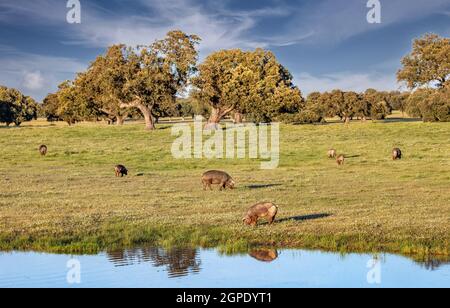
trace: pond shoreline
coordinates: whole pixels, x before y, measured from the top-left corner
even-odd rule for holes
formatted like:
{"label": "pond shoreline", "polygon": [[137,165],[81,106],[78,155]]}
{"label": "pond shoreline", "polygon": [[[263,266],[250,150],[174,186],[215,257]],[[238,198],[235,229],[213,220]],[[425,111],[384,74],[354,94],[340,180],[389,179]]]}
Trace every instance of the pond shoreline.
{"label": "pond shoreline", "polygon": [[[207,234],[190,229],[182,231],[178,229],[176,235],[163,230],[153,231],[147,230],[127,232],[122,239],[99,237],[95,240],[70,239],[66,237],[45,238],[33,238],[21,237],[7,240],[0,236],[0,252],[23,251],[64,254],[97,254],[103,252],[147,246],[156,246],[168,248],[175,247],[193,247],[207,249],[217,249],[225,254],[245,253],[252,249],[266,248],[281,249],[297,249],[330,253],[353,254],[393,254],[409,258],[418,261],[423,261],[434,259],[445,261],[450,261],[450,248],[446,245],[439,245],[429,246],[420,241],[386,242],[382,243],[366,241],[361,237],[357,240],[352,236],[317,236],[306,235],[302,237],[296,236],[294,241],[279,241],[275,239],[266,241],[259,239],[249,239],[232,235],[224,231],[220,234],[216,229],[210,232],[215,235],[208,238]],[[262,228],[267,230],[267,226]],[[152,236],[145,235],[150,233]]]}

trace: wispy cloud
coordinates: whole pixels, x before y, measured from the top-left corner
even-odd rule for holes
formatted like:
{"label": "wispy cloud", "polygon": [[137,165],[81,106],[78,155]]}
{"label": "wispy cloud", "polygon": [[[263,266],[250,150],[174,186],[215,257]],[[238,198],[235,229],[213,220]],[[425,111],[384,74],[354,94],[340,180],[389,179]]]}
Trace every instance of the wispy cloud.
{"label": "wispy cloud", "polygon": [[439,14],[450,6],[448,0],[434,0],[422,1],[400,0],[381,1],[382,24],[368,24],[366,17],[369,10],[366,6],[368,0],[322,0],[312,2],[308,5],[299,9],[296,13],[297,18],[289,19],[289,28],[291,34],[298,33],[299,29],[305,33],[313,32],[315,36],[310,38],[312,43],[336,43],[351,37],[406,21],[411,22],[419,18],[423,18],[435,14]]}
{"label": "wispy cloud", "polygon": [[[199,35],[202,39],[201,50],[207,52],[218,49],[223,49],[239,47],[244,48],[266,47],[270,45],[286,44],[294,40],[289,37],[251,37],[249,33],[257,24],[259,19],[270,16],[283,16],[290,13],[283,8],[271,9],[267,8],[250,11],[239,11],[235,12],[225,9],[220,4],[212,9],[196,1],[190,0],[151,1],[140,1],[146,8],[148,14],[145,18],[141,16],[118,16],[113,19],[109,19],[95,11],[84,11],[86,23],[80,25],[78,31],[73,33],[76,38],[73,42],[98,47],[102,47],[119,42],[135,45],[149,43],[164,36],[170,29],[180,29],[186,32]],[[293,39],[298,40],[299,36]]]}
{"label": "wispy cloud", "polygon": [[[404,21],[426,16],[436,13],[448,12],[449,6],[448,0],[435,0],[421,1],[399,0],[382,1],[382,23],[378,25],[368,24],[366,20],[367,8],[367,0],[326,0],[299,2],[303,5],[297,5],[289,1],[273,0],[272,4],[249,10],[238,10],[229,8],[226,1],[174,0],[135,0],[134,5],[140,5],[141,11],[125,14],[91,2],[82,1],[82,24],[69,26],[64,22],[67,11],[64,1],[52,0],[29,1],[25,0],[18,0],[0,3],[0,22],[9,23],[24,19],[28,22],[59,24],[67,35],[66,44],[80,44],[92,47],[104,47],[116,43],[126,43],[132,45],[149,43],[162,36],[169,30],[176,28],[199,35],[203,40],[201,48],[206,51],[236,47],[246,48],[278,46],[289,46],[305,42],[337,42],[353,36]],[[276,31],[265,34],[257,32],[260,20],[279,17]],[[118,1],[111,0],[111,5],[127,6]]]}
{"label": "wispy cloud", "polygon": [[281,3],[276,7],[269,6],[252,10],[231,10],[225,6],[226,1],[216,1],[212,4],[196,0],[136,0],[142,7],[142,12],[130,14],[121,14],[96,5],[92,2],[82,2],[82,23],[78,25],[66,25],[65,20],[67,10],[61,1],[53,0],[30,1],[18,0],[10,3],[0,3],[0,21],[4,23],[12,23],[25,19],[30,23],[36,23],[58,25],[66,34],[65,44],[78,45],[103,48],[111,44],[120,43],[134,45],[150,43],[163,36],[172,29],[180,29],[186,32],[199,35],[202,39],[201,50],[207,52],[213,50],[239,47],[248,48],[292,45],[311,36],[311,32],[304,34],[273,34],[268,36],[251,34],[251,30],[255,29],[260,21],[265,18],[289,16],[293,13],[289,8]]}

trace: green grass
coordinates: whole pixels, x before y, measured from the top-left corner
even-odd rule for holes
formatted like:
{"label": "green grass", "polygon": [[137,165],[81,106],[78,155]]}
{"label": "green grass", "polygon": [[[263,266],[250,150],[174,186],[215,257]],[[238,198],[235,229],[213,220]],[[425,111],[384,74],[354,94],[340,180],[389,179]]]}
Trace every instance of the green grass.
{"label": "green grass", "polygon": [[[365,123],[293,126],[282,126],[280,167],[275,170],[260,170],[260,162],[253,160],[174,160],[170,149],[174,138],[167,126],[150,133],[143,130],[143,124],[137,123],[115,128],[100,124],[80,124],[74,127],[37,121],[20,128],[0,128],[0,250],[39,250],[53,252],[93,253],[100,250],[148,244],[168,246],[195,245],[206,247],[219,247],[225,252],[240,251],[255,245],[330,250],[344,252],[373,252],[384,251],[418,256],[435,255],[449,258],[450,194],[450,123],[423,123],[419,122]],[[243,225],[241,219],[248,208],[258,201],[272,201],[280,206],[278,222],[272,226],[262,225],[254,229]],[[236,190],[224,192],[203,192],[200,181],[201,174],[208,169],[223,169],[232,174],[239,185]],[[342,168],[325,156],[330,146],[349,157]],[[130,171],[130,177],[115,179],[113,167],[119,163],[126,165]],[[390,152],[395,145],[404,150],[404,160],[395,162],[390,159]],[[41,143],[49,146],[49,155],[40,158],[37,149]],[[256,188],[251,185],[270,185]]]}

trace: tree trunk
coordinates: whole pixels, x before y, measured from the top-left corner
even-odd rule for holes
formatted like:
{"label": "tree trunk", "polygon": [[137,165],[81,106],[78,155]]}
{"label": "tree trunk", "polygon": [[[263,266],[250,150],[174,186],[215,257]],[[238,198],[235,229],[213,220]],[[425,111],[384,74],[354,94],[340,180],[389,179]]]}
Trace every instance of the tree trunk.
{"label": "tree trunk", "polygon": [[152,109],[146,105],[142,104],[142,100],[138,97],[136,97],[136,100],[130,103],[121,103],[120,107],[123,108],[129,108],[133,107],[134,108],[138,108],[144,117],[145,121],[146,130],[154,130],[156,129],[154,116],[153,118],[152,113]]}
{"label": "tree trunk", "polygon": [[139,105],[138,107],[139,109],[142,113],[144,117],[145,121],[146,130],[155,130],[156,128],[154,121],[154,119],[151,113],[151,110],[145,106],[143,105]]}
{"label": "tree trunk", "polygon": [[219,125],[221,120],[224,115],[222,111],[218,108],[212,108],[211,116],[210,117],[205,127],[205,129],[210,130],[217,130],[219,129]]}
{"label": "tree trunk", "polygon": [[350,117],[345,117],[345,124],[349,124],[350,122]]}
{"label": "tree trunk", "polygon": [[242,124],[243,122],[243,114],[242,114],[238,112],[237,111],[234,115],[234,124]]}
{"label": "tree trunk", "polygon": [[222,118],[231,112],[235,109],[234,105],[226,109],[216,108],[212,107],[212,112],[207,124],[206,123],[205,129],[216,130],[220,129],[220,122]]}
{"label": "tree trunk", "polygon": [[123,125],[125,120],[124,117],[125,116],[118,116],[120,115],[116,116],[116,125],[121,126]]}

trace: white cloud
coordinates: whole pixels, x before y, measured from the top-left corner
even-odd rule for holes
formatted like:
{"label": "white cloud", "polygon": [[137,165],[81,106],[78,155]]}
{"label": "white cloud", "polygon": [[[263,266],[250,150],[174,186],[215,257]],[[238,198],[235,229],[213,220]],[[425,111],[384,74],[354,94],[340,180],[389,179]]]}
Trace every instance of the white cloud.
{"label": "white cloud", "polygon": [[[203,39],[200,47],[201,51],[208,52],[219,49],[224,49],[237,47],[246,48],[264,47],[273,44],[279,43],[276,37],[268,38],[250,38],[246,33],[255,27],[259,19],[269,16],[281,16],[289,13],[281,8],[271,10],[263,9],[246,12],[232,12],[219,7],[209,12],[203,5],[191,0],[171,0],[169,1],[141,1],[146,5],[149,14],[145,18],[141,16],[115,16],[109,19],[95,11],[83,11],[83,22],[73,33],[72,43],[80,44],[96,47],[104,47],[116,43],[124,43],[130,45],[147,44],[163,37],[169,31],[173,29],[180,29],[188,33],[199,35]],[[291,41],[291,38],[282,38],[281,45]]]}
{"label": "white cloud", "polygon": [[38,90],[43,88],[44,84],[44,79],[40,71],[36,71],[34,72],[25,72],[24,76],[23,85],[26,89],[33,90]]}
{"label": "white cloud", "polygon": [[186,32],[199,35],[202,39],[200,50],[205,53],[218,49],[267,47],[274,46],[288,46],[299,42],[311,36],[312,32],[294,34],[286,33],[282,31],[278,34],[252,36],[250,32],[255,29],[260,21],[268,17],[288,17],[292,12],[289,7],[280,3],[275,7],[268,7],[251,10],[230,10],[225,7],[225,1],[216,1],[212,3],[207,3],[195,0],[136,0],[143,8],[139,14],[127,15],[111,11],[106,8],[100,7],[94,3],[82,3],[82,23],[75,25],[68,25],[65,21],[66,7],[60,1],[52,0],[43,0],[31,2],[27,0],[18,0],[8,3],[0,3],[0,11],[7,12],[0,15],[0,23],[12,23],[25,18],[30,23],[37,23],[59,25],[66,35],[64,43],[69,44],[103,48],[112,44],[123,43],[130,45],[148,44],[162,37],[169,31],[173,29],[180,29]]}
{"label": "white cloud", "polygon": [[[73,78],[76,72],[82,71],[86,69],[88,63],[83,63],[75,59],[63,57],[53,57],[21,52],[8,47],[9,52],[2,53],[0,57],[0,84],[9,87],[16,88],[38,100],[42,100],[47,95],[49,91],[55,91],[59,83],[64,80]],[[5,46],[4,50],[8,49]]]}
{"label": "white cloud", "polygon": [[306,73],[301,73],[295,76],[294,80],[305,96],[316,91],[322,92],[329,91],[336,89],[340,89],[346,91],[350,91],[363,92],[369,88],[373,88],[379,90],[398,90],[400,87],[394,74],[362,73],[340,72],[338,73],[328,74],[320,76],[316,76]]}

